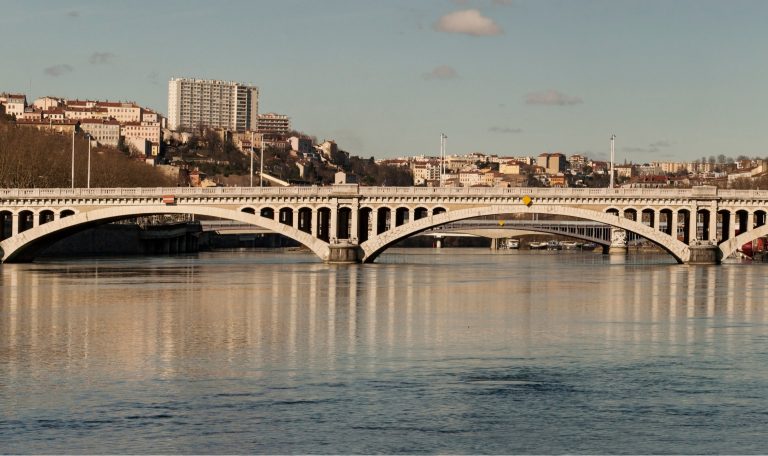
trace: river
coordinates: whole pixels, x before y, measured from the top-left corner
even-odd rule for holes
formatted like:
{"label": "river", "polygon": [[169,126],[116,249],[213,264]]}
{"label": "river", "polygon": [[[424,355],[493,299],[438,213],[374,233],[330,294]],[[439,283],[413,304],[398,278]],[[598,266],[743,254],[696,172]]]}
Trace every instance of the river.
{"label": "river", "polygon": [[768,331],[766,265],[733,263],[720,266],[679,266],[663,255],[606,256],[592,253],[493,252],[483,249],[392,249],[371,265],[338,266],[321,264],[311,254],[243,251],[163,258],[54,260],[0,266],[0,453],[764,453],[768,447]]}

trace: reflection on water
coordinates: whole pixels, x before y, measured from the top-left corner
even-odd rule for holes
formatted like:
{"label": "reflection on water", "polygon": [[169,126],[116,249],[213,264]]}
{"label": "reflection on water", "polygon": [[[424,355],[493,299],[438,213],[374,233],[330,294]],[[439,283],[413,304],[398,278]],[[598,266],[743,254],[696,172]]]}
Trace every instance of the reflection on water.
{"label": "reflection on water", "polygon": [[615,257],[596,254],[492,254],[483,250],[410,250],[384,254],[379,265],[325,266],[302,254],[225,253],[189,258],[74,261],[0,266],[0,435],[4,452],[464,452],[751,452],[766,448],[762,428],[768,418],[768,368],[765,269],[762,265],[679,266],[660,256]]}

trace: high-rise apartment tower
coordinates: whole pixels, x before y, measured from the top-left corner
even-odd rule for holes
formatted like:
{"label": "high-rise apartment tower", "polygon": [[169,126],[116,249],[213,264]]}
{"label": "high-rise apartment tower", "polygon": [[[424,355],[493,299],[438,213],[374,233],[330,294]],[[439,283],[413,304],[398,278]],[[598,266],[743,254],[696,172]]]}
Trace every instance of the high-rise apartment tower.
{"label": "high-rise apartment tower", "polygon": [[168,104],[168,127],[172,130],[183,128],[193,129],[203,127],[225,128],[236,131],[256,130],[258,119],[258,88],[240,83],[229,81],[192,79],[188,78],[173,78],[169,81]]}

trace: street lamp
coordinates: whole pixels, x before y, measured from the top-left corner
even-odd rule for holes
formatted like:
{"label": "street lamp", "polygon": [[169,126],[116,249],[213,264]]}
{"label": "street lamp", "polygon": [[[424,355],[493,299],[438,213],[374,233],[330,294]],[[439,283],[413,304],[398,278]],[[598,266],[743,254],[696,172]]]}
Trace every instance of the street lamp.
{"label": "street lamp", "polygon": [[263,187],[263,178],[264,162],[263,158],[264,150],[264,135],[262,132],[260,135],[260,187]]}
{"label": "street lamp", "polygon": [[612,134],[610,138],[611,143],[610,144],[610,188],[614,188],[614,157],[615,159],[614,152],[614,143],[616,136],[615,134]]}
{"label": "street lamp", "polygon": [[71,188],[74,188],[74,182],[75,166],[74,162],[75,154],[75,132],[76,128],[74,127],[73,126],[72,137],[72,141],[71,174]]}
{"label": "street lamp", "polygon": [[91,140],[92,136],[90,134],[86,134],[85,137],[87,139],[88,143],[88,160],[87,181],[87,188],[90,188],[91,166]]}
{"label": "street lamp", "polygon": [[442,187],[443,185],[443,176],[445,171],[445,167],[444,163],[445,159],[445,152],[447,135],[441,132],[441,139],[440,148],[441,154],[440,175],[439,186]]}

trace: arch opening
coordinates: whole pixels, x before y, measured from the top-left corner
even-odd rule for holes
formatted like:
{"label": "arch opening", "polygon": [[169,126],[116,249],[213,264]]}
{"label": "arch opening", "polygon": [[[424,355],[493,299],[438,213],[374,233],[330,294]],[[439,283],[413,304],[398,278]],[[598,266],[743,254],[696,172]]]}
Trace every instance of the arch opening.
{"label": "arch opening", "polygon": [[618,214],[618,210],[602,212],[566,206],[548,206],[545,211],[539,211],[537,207],[517,206],[506,207],[502,210],[494,206],[480,208],[462,209],[439,214],[404,225],[367,241],[361,245],[364,262],[372,262],[385,250],[401,240],[429,229],[455,221],[485,216],[495,216],[503,214],[546,214],[552,216],[563,216],[572,217],[583,220],[589,220],[625,230],[635,236],[644,238],[668,252],[677,262],[682,263],[688,260],[690,253],[689,247],[671,236],[641,223],[624,217],[617,217],[609,212]]}

